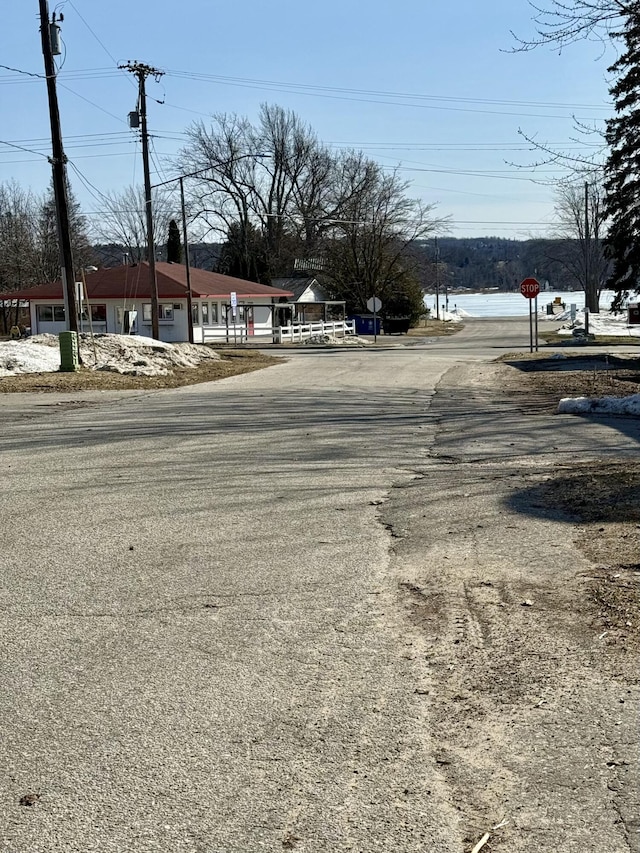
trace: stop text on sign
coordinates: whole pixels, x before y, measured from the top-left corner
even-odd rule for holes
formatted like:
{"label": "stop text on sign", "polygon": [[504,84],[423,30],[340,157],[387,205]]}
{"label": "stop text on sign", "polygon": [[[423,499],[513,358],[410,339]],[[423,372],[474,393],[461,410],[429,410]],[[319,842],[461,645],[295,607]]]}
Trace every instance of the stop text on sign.
{"label": "stop text on sign", "polygon": [[534,278],[527,278],[521,282],[520,289],[521,293],[525,298],[532,299],[538,296],[540,289],[539,282]]}

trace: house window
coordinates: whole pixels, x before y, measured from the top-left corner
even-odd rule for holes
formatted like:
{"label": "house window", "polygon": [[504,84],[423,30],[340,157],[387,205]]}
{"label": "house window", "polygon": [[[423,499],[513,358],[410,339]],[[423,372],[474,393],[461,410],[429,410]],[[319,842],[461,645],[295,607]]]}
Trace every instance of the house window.
{"label": "house window", "polygon": [[235,319],[234,316],[232,307],[229,303],[222,306],[222,313],[226,323],[229,325],[234,323],[239,324],[244,322],[245,316],[245,306],[239,304],[236,306]]}
{"label": "house window", "polygon": [[[90,305],[91,317],[91,321],[97,323],[106,323],[107,317],[107,313],[106,304],[102,305],[100,304],[94,305]],[[85,321],[89,319],[88,310],[85,302],[82,309],[82,319]]]}
{"label": "house window", "polygon": [[216,325],[218,322],[218,307],[217,303],[202,302],[202,309],[203,325]]}
{"label": "house window", "polygon": [[36,305],[36,314],[38,322],[65,322],[65,309],[63,305]]}
{"label": "house window", "polygon": [[192,303],[192,323],[195,325],[199,325],[199,305],[196,303]]}
{"label": "house window", "polygon": [[[173,321],[173,304],[162,303],[158,305],[158,319],[165,321]],[[152,318],[151,303],[143,303],[143,322],[147,323],[151,323]]]}

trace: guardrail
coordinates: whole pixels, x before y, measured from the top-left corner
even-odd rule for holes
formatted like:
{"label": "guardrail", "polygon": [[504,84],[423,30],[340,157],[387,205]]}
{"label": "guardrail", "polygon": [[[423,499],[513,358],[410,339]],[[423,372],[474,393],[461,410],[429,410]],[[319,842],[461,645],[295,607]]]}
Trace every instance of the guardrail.
{"label": "guardrail", "polygon": [[329,334],[342,336],[355,334],[355,321],[350,320],[326,322],[321,321],[304,324],[296,324],[287,326],[283,326],[276,328],[274,338],[279,343],[292,343],[299,342],[317,335]]}

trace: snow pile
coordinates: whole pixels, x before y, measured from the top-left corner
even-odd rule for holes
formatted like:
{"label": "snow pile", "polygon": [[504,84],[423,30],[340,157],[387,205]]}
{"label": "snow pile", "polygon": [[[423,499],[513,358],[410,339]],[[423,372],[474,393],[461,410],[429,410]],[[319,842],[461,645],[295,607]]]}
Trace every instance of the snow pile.
{"label": "snow pile", "polygon": [[445,312],[443,319],[455,322],[461,322],[465,318],[473,317],[472,315],[463,309],[456,306],[452,312]]}
{"label": "snow pile", "polygon": [[557,410],[559,414],[591,414],[595,413],[604,414],[629,415],[640,416],[640,393],[626,397],[580,398],[564,398],[560,400]]}
{"label": "snow pile", "polygon": [[8,341],[0,343],[0,376],[5,376],[25,373],[54,372],[60,369],[60,359],[59,350],[43,344],[35,342],[31,339],[23,340]]}
{"label": "snow pile", "polygon": [[328,346],[368,346],[370,341],[351,335],[340,337],[329,334],[316,334],[304,340],[305,344]]}
{"label": "snow pile", "polygon": [[[172,344],[141,336],[106,334],[95,335],[81,334],[79,338],[79,348],[83,366],[90,369],[116,372],[122,374],[141,376],[169,375],[175,368],[195,368],[204,360],[219,360],[219,354],[207,347],[184,343]],[[54,372],[60,369],[59,341],[57,335],[45,334],[18,341],[0,342],[0,376],[37,372]]]}
{"label": "snow pile", "polygon": [[221,358],[218,354],[208,348],[186,343],[178,343],[172,344],[141,336],[113,335],[95,335],[92,343],[90,335],[80,335],[80,353],[84,365],[92,369],[115,372],[128,375],[147,376],[168,375],[176,368],[195,368],[204,360]]}
{"label": "snow pile", "polygon": [[[613,314],[609,312],[600,312],[599,314],[589,313],[589,333],[598,336],[621,337],[640,337],[640,326],[628,326],[626,314]],[[564,336],[571,336],[576,328],[584,331],[585,323],[584,310],[577,312],[575,321],[571,321],[571,317],[568,311],[554,317],[550,317],[546,319],[565,321],[570,321],[558,330],[558,334]]]}

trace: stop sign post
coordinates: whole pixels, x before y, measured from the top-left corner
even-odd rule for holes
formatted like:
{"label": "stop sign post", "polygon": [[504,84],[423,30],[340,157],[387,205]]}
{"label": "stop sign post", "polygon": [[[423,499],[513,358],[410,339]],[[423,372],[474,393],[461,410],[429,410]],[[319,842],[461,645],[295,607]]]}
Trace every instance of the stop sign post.
{"label": "stop sign post", "polygon": [[380,299],[375,296],[371,296],[367,301],[367,309],[373,313],[374,335],[374,342],[377,342],[377,315],[382,307],[382,303]]}
{"label": "stop sign post", "polygon": [[538,351],[538,320],[537,299],[540,289],[539,281],[532,277],[528,277],[521,282],[520,289],[521,293],[529,302],[529,317],[530,339],[530,352],[534,352],[534,334],[533,329],[534,301],[535,299],[535,350]]}

